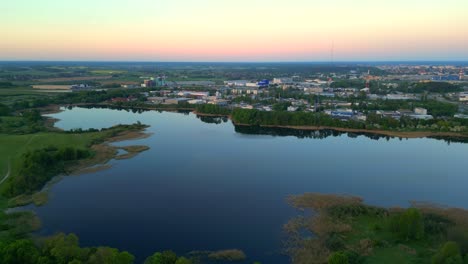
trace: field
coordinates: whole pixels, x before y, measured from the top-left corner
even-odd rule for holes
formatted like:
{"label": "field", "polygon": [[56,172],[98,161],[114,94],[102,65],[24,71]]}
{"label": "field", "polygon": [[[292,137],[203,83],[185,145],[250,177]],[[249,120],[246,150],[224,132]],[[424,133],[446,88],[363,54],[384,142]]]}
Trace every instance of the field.
{"label": "field", "polygon": [[33,89],[46,90],[70,90],[70,85],[33,85],[32,87]]}
{"label": "field", "polygon": [[100,69],[98,70],[91,70],[90,72],[97,75],[101,75],[118,74],[123,74],[128,72],[124,70],[118,70],[104,69]]}
{"label": "field", "polygon": [[50,146],[61,147],[72,146],[80,148],[85,148],[90,145],[93,139],[97,138],[99,133],[68,134],[62,133],[36,133],[38,134],[18,135],[0,135],[0,159],[0,181],[4,177],[8,169],[8,166],[11,166],[11,173],[10,177],[15,177],[21,165],[21,155],[30,150],[38,149]]}
{"label": "field", "polygon": [[13,103],[26,100],[27,101],[35,99],[47,97],[55,95],[48,90],[41,90],[33,89],[29,87],[16,87],[14,88],[0,88],[0,103],[7,105],[12,105]]}
{"label": "field", "polygon": [[67,77],[53,78],[37,79],[38,82],[45,83],[65,82],[74,81],[82,81],[97,80],[101,80],[110,79],[113,77],[109,75],[105,75],[103,76],[93,76],[73,77]]}

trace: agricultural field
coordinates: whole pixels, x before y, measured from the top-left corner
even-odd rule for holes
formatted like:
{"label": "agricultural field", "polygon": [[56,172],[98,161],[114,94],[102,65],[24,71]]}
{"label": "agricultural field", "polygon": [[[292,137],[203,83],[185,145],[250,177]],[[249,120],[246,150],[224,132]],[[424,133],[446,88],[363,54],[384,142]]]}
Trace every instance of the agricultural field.
{"label": "agricultural field", "polygon": [[67,77],[53,78],[37,79],[37,82],[44,83],[56,83],[69,82],[73,81],[75,82],[86,81],[105,80],[110,79],[113,77],[109,75],[105,75],[103,76],[92,76],[72,77]]}
{"label": "agricultural field", "polygon": [[26,101],[30,101],[36,99],[45,98],[50,97],[56,95],[53,93],[51,93],[46,90],[41,91],[41,90],[32,89],[31,87],[16,87],[14,88],[0,88],[0,103],[7,105],[12,105],[16,102]]}

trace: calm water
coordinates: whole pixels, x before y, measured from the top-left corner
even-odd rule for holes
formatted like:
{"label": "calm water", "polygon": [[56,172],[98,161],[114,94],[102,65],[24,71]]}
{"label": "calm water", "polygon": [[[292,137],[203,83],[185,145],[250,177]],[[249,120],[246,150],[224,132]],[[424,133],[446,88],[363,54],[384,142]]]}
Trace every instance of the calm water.
{"label": "calm water", "polygon": [[294,136],[275,136],[276,132],[262,131],[271,135],[260,135],[250,129],[241,134],[230,122],[206,123],[191,114],[149,112],[139,113],[106,109],[93,109],[75,108],[52,116],[61,119],[56,125],[62,129],[83,128],[102,128],[121,123],[129,124],[140,121],[151,126],[148,131],[154,133],[150,138],[117,143],[121,145],[144,144],[152,148],[130,160],[112,161],[113,167],[108,170],[78,176],[66,177],[52,188],[50,202],[46,205],[36,209],[43,222],[42,234],[52,234],[58,232],[74,232],[79,236],[83,246],[107,245],[132,252],[140,262],[155,251],[171,249],[181,254],[194,250],[213,250],[235,248],[243,249],[249,257],[249,263],[258,260],[264,263],[287,263],[288,259],[280,254],[283,224],[296,212],[284,202],[288,195],[309,192],[341,193],[362,196],[368,203],[386,206],[407,206],[410,200],[427,201],[468,208],[468,174],[466,168],[468,144],[452,143],[431,139],[373,139],[363,136],[336,135],[323,138],[301,138]]}

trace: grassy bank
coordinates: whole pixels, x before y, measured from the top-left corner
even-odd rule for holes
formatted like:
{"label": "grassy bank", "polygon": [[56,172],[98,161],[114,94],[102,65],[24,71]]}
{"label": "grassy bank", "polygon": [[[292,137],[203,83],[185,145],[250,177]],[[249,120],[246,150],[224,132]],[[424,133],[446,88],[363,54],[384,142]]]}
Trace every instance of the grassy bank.
{"label": "grassy bank", "polygon": [[[12,184],[19,185],[18,181],[19,177],[24,177],[26,158],[32,155],[37,156],[38,151],[42,156],[35,158],[44,161],[45,157],[50,164],[46,169],[53,172],[49,176],[42,176],[45,180],[50,178],[54,172],[69,174],[97,164],[104,164],[113,158],[117,157],[118,147],[111,146],[107,143],[143,137],[146,136],[142,131],[146,126],[138,124],[133,125],[121,125],[99,131],[94,131],[76,133],[60,132],[45,132],[22,135],[10,135],[8,134],[0,136],[0,145],[2,145],[0,152],[1,157],[5,157],[0,168],[2,178],[9,176],[0,186],[0,193],[19,194],[18,191],[8,191]],[[129,157],[148,149],[140,146],[141,147],[127,147]],[[27,201],[32,201],[31,193],[31,189],[27,189],[25,194],[30,198],[15,199],[23,204]],[[57,158],[59,153],[66,153],[66,151],[71,151],[72,158]],[[45,182],[36,183],[40,175],[36,175],[32,180],[36,181],[35,186],[43,186]],[[76,156],[77,151],[90,154]],[[55,151],[48,156],[43,156],[51,151]],[[40,170],[36,169],[36,173],[40,173]],[[32,164],[33,168],[38,167]]]}

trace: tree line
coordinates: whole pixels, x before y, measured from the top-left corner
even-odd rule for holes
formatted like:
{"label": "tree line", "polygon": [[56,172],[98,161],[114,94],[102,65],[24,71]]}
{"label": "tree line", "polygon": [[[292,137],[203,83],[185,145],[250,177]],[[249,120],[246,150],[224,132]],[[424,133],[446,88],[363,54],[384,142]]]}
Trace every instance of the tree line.
{"label": "tree line", "polygon": [[66,164],[90,157],[92,153],[89,150],[72,147],[67,147],[59,148],[52,146],[46,148],[29,151],[23,154],[20,168],[17,175],[8,179],[6,183],[7,185],[3,192],[6,197],[14,197],[23,194],[30,194],[41,189],[52,177],[65,172]]}
{"label": "tree line", "polygon": [[[117,249],[109,247],[80,247],[78,237],[74,234],[67,234],[60,233],[44,239],[39,239],[35,241],[26,238],[15,240],[0,241],[0,263],[11,264],[133,264],[136,258],[130,253],[126,251],[120,251]],[[183,257],[178,257],[173,251],[164,251],[155,253],[146,259],[145,264],[192,264],[193,262],[187,258]]]}

